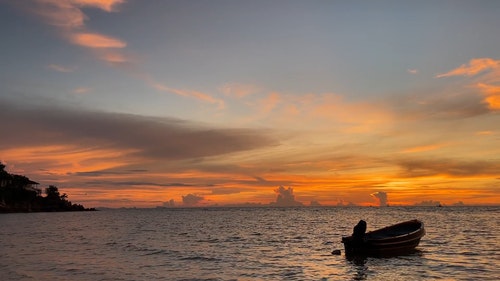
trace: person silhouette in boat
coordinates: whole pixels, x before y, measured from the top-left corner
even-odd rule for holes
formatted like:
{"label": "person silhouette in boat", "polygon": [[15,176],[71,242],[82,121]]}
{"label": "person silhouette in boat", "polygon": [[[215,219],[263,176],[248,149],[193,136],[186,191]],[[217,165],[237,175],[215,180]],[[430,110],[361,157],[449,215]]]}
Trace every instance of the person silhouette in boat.
{"label": "person silhouette in boat", "polygon": [[353,228],[353,235],[352,233],[353,240],[357,243],[363,243],[367,227],[367,223],[363,220],[360,220],[357,225]]}

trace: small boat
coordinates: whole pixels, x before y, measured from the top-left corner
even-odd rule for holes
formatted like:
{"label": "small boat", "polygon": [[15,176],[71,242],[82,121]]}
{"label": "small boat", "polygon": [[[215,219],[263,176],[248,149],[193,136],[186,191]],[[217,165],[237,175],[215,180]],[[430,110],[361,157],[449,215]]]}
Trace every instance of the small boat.
{"label": "small boat", "polygon": [[[354,256],[358,255],[363,256],[372,256],[381,257],[402,255],[414,252],[419,243],[421,238],[425,235],[425,231],[423,223],[418,220],[408,220],[410,221],[403,222],[359,235],[354,234],[347,237],[342,237],[342,243],[344,244],[346,256]],[[366,231],[366,223],[363,221],[359,221],[364,223],[364,228]]]}

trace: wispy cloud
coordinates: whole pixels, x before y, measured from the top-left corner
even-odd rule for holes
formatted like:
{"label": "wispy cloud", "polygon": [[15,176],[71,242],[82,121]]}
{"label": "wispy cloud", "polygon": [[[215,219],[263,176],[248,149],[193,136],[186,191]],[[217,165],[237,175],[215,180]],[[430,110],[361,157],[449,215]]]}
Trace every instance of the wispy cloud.
{"label": "wispy cloud", "polygon": [[[128,46],[126,41],[109,35],[105,35],[88,29],[85,23],[88,19],[82,8],[93,8],[102,10],[106,12],[113,12],[117,11],[117,7],[125,2],[125,0],[32,0],[33,7],[25,5],[27,9],[38,15],[48,24],[57,27],[62,34],[64,38],[73,44],[90,50],[93,55],[98,59],[112,66],[127,70],[133,76],[143,80],[150,86],[160,91],[172,93],[181,96],[194,98],[201,101],[217,105],[220,110],[225,107],[224,101],[216,98],[211,95],[198,91],[181,89],[164,85],[158,81],[154,81],[149,74],[139,70],[133,57],[123,51]],[[48,67],[56,71],[67,72],[70,70],[55,64]],[[241,94],[242,87],[236,86],[238,94]]]}
{"label": "wispy cloud", "polygon": [[240,106],[245,106],[245,110],[238,112],[241,117],[238,122],[245,123],[263,123],[267,125],[276,125],[282,128],[305,129],[317,129],[321,128],[340,129],[352,132],[363,132],[374,130],[379,126],[384,126],[392,121],[392,115],[383,104],[375,101],[346,101],[343,96],[332,93],[295,93],[293,94],[263,89],[259,89],[259,92],[245,95],[238,95],[238,101]]}
{"label": "wispy cloud", "polygon": [[219,88],[220,91],[226,95],[238,98],[243,98],[250,95],[255,94],[261,91],[260,87],[250,84],[231,83],[227,83],[225,84]]}
{"label": "wispy cloud", "polygon": [[73,90],[72,92],[76,94],[83,94],[88,92],[92,90],[91,88],[83,87],[79,87],[74,89]]}
{"label": "wispy cloud", "polygon": [[130,62],[133,62],[133,59],[129,56],[127,56],[121,53],[115,52],[108,52],[104,51],[99,53],[99,57],[101,60],[111,64],[122,64]]}
{"label": "wispy cloud", "polygon": [[407,72],[411,74],[418,74],[418,70],[416,69],[407,69]]}
{"label": "wispy cloud", "polygon": [[87,18],[78,5],[76,5],[69,0],[32,0],[33,5],[25,6],[29,9],[34,13],[42,18],[45,22],[49,24],[65,30],[75,29],[84,27],[84,22]]}
{"label": "wispy cloud", "polygon": [[492,131],[480,131],[476,132],[476,135],[485,136],[495,135],[494,134],[494,132]]}
{"label": "wispy cloud", "polygon": [[[114,58],[113,63],[130,61],[118,50],[126,47],[127,43],[121,39],[91,31],[89,31],[85,23],[89,19],[81,8],[93,8],[102,10],[108,12],[113,12],[121,4],[125,2],[124,0],[32,0],[33,5],[25,5],[27,9],[40,17],[48,24],[56,27],[67,40],[71,43],[85,48],[94,49],[98,48],[101,51],[95,53],[97,58],[109,62],[109,58]],[[105,49],[107,56],[101,54]]]}
{"label": "wispy cloud", "polygon": [[249,112],[239,121],[245,123],[261,122],[267,120],[271,122],[290,122],[291,120],[282,114],[283,112],[283,107],[291,101],[282,99],[282,94],[275,92],[264,92],[259,94],[245,95],[241,95],[237,97],[240,105],[246,105]]}
{"label": "wispy cloud", "polygon": [[379,126],[383,126],[391,122],[392,122],[392,113],[387,110],[384,105],[374,101],[370,102],[349,102],[344,100],[342,96],[331,94],[324,94],[314,101],[314,105],[310,114],[327,118],[326,122],[334,120],[336,121],[352,133],[357,132],[362,132],[373,131]]}
{"label": "wispy cloud", "polygon": [[471,59],[468,64],[463,64],[459,67],[448,72],[436,75],[436,78],[440,78],[454,76],[473,76],[478,74],[484,71],[494,69],[500,67],[500,61],[489,58],[479,58],[477,59]]}
{"label": "wispy cloud", "polygon": [[278,92],[272,92],[268,94],[268,96],[263,99],[259,101],[260,114],[262,115],[266,115],[273,111],[281,101],[281,96]]}
{"label": "wispy cloud", "polygon": [[181,96],[195,98],[199,100],[214,104],[217,104],[219,109],[223,109],[225,107],[225,103],[224,100],[218,99],[208,94],[199,91],[189,90],[178,89],[166,86],[166,85],[156,82],[153,81],[149,79],[149,84],[157,90],[162,92],[171,93]]}
{"label": "wispy cloud", "polygon": [[88,19],[81,9],[82,7],[91,8],[97,8],[109,12],[113,12],[117,6],[125,2],[125,0],[32,0],[33,5],[27,6],[31,11],[40,16],[49,24],[68,30],[82,28],[86,25],[84,21]]}
{"label": "wispy cloud", "polygon": [[48,68],[55,71],[59,72],[68,73],[72,72],[76,69],[73,67],[68,67],[56,64],[51,64],[46,67]]}
{"label": "wispy cloud", "polygon": [[500,86],[498,86],[500,82],[500,60],[497,60],[490,58],[471,59],[468,64],[464,64],[457,68],[445,73],[436,75],[436,78],[441,78],[453,76],[477,76],[473,85],[467,85],[470,87],[478,88],[483,96],[483,103],[486,104],[489,110],[494,111],[500,110]]}
{"label": "wispy cloud", "polygon": [[402,152],[405,153],[414,153],[430,151],[439,149],[440,148],[445,146],[445,144],[430,144],[432,145],[428,145],[412,147],[403,150]]}

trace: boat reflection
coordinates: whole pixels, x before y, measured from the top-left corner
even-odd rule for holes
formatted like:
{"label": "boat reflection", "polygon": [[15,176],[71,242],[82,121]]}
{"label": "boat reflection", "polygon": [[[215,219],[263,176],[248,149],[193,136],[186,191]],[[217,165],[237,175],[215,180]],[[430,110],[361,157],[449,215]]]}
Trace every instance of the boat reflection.
{"label": "boat reflection", "polygon": [[388,265],[392,265],[396,266],[402,262],[410,260],[414,263],[418,261],[421,261],[424,254],[422,250],[417,249],[405,255],[396,255],[390,256],[376,257],[365,255],[349,255],[345,257],[347,264],[351,266],[351,270],[354,274],[351,280],[367,280],[370,274],[369,265],[374,266],[379,269],[381,264]]}
{"label": "boat reflection", "polygon": [[356,256],[354,257],[346,257],[346,259],[351,266],[352,264],[352,270],[353,268],[354,275],[351,280],[355,280],[357,281],[362,280],[366,280],[368,275],[368,266],[366,265],[368,257],[364,256]]}

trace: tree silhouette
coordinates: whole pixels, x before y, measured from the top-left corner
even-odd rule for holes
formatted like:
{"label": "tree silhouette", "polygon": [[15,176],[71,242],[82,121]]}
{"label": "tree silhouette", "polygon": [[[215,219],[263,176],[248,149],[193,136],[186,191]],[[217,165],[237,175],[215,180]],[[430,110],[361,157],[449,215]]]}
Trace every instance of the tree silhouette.
{"label": "tree silhouette", "polygon": [[57,187],[53,185],[51,185],[44,190],[46,197],[41,197],[42,191],[36,187],[38,183],[31,180],[28,177],[20,175],[10,174],[5,171],[5,165],[0,162],[0,212],[21,212],[44,211],[72,211],[95,210],[94,208],[88,209],[84,208],[82,205],[74,204],[67,200],[68,195],[64,193],[61,195]]}
{"label": "tree silhouette", "polygon": [[45,193],[47,198],[55,198],[59,199],[60,198],[60,194],[57,187],[53,185],[51,185],[45,189]]}

